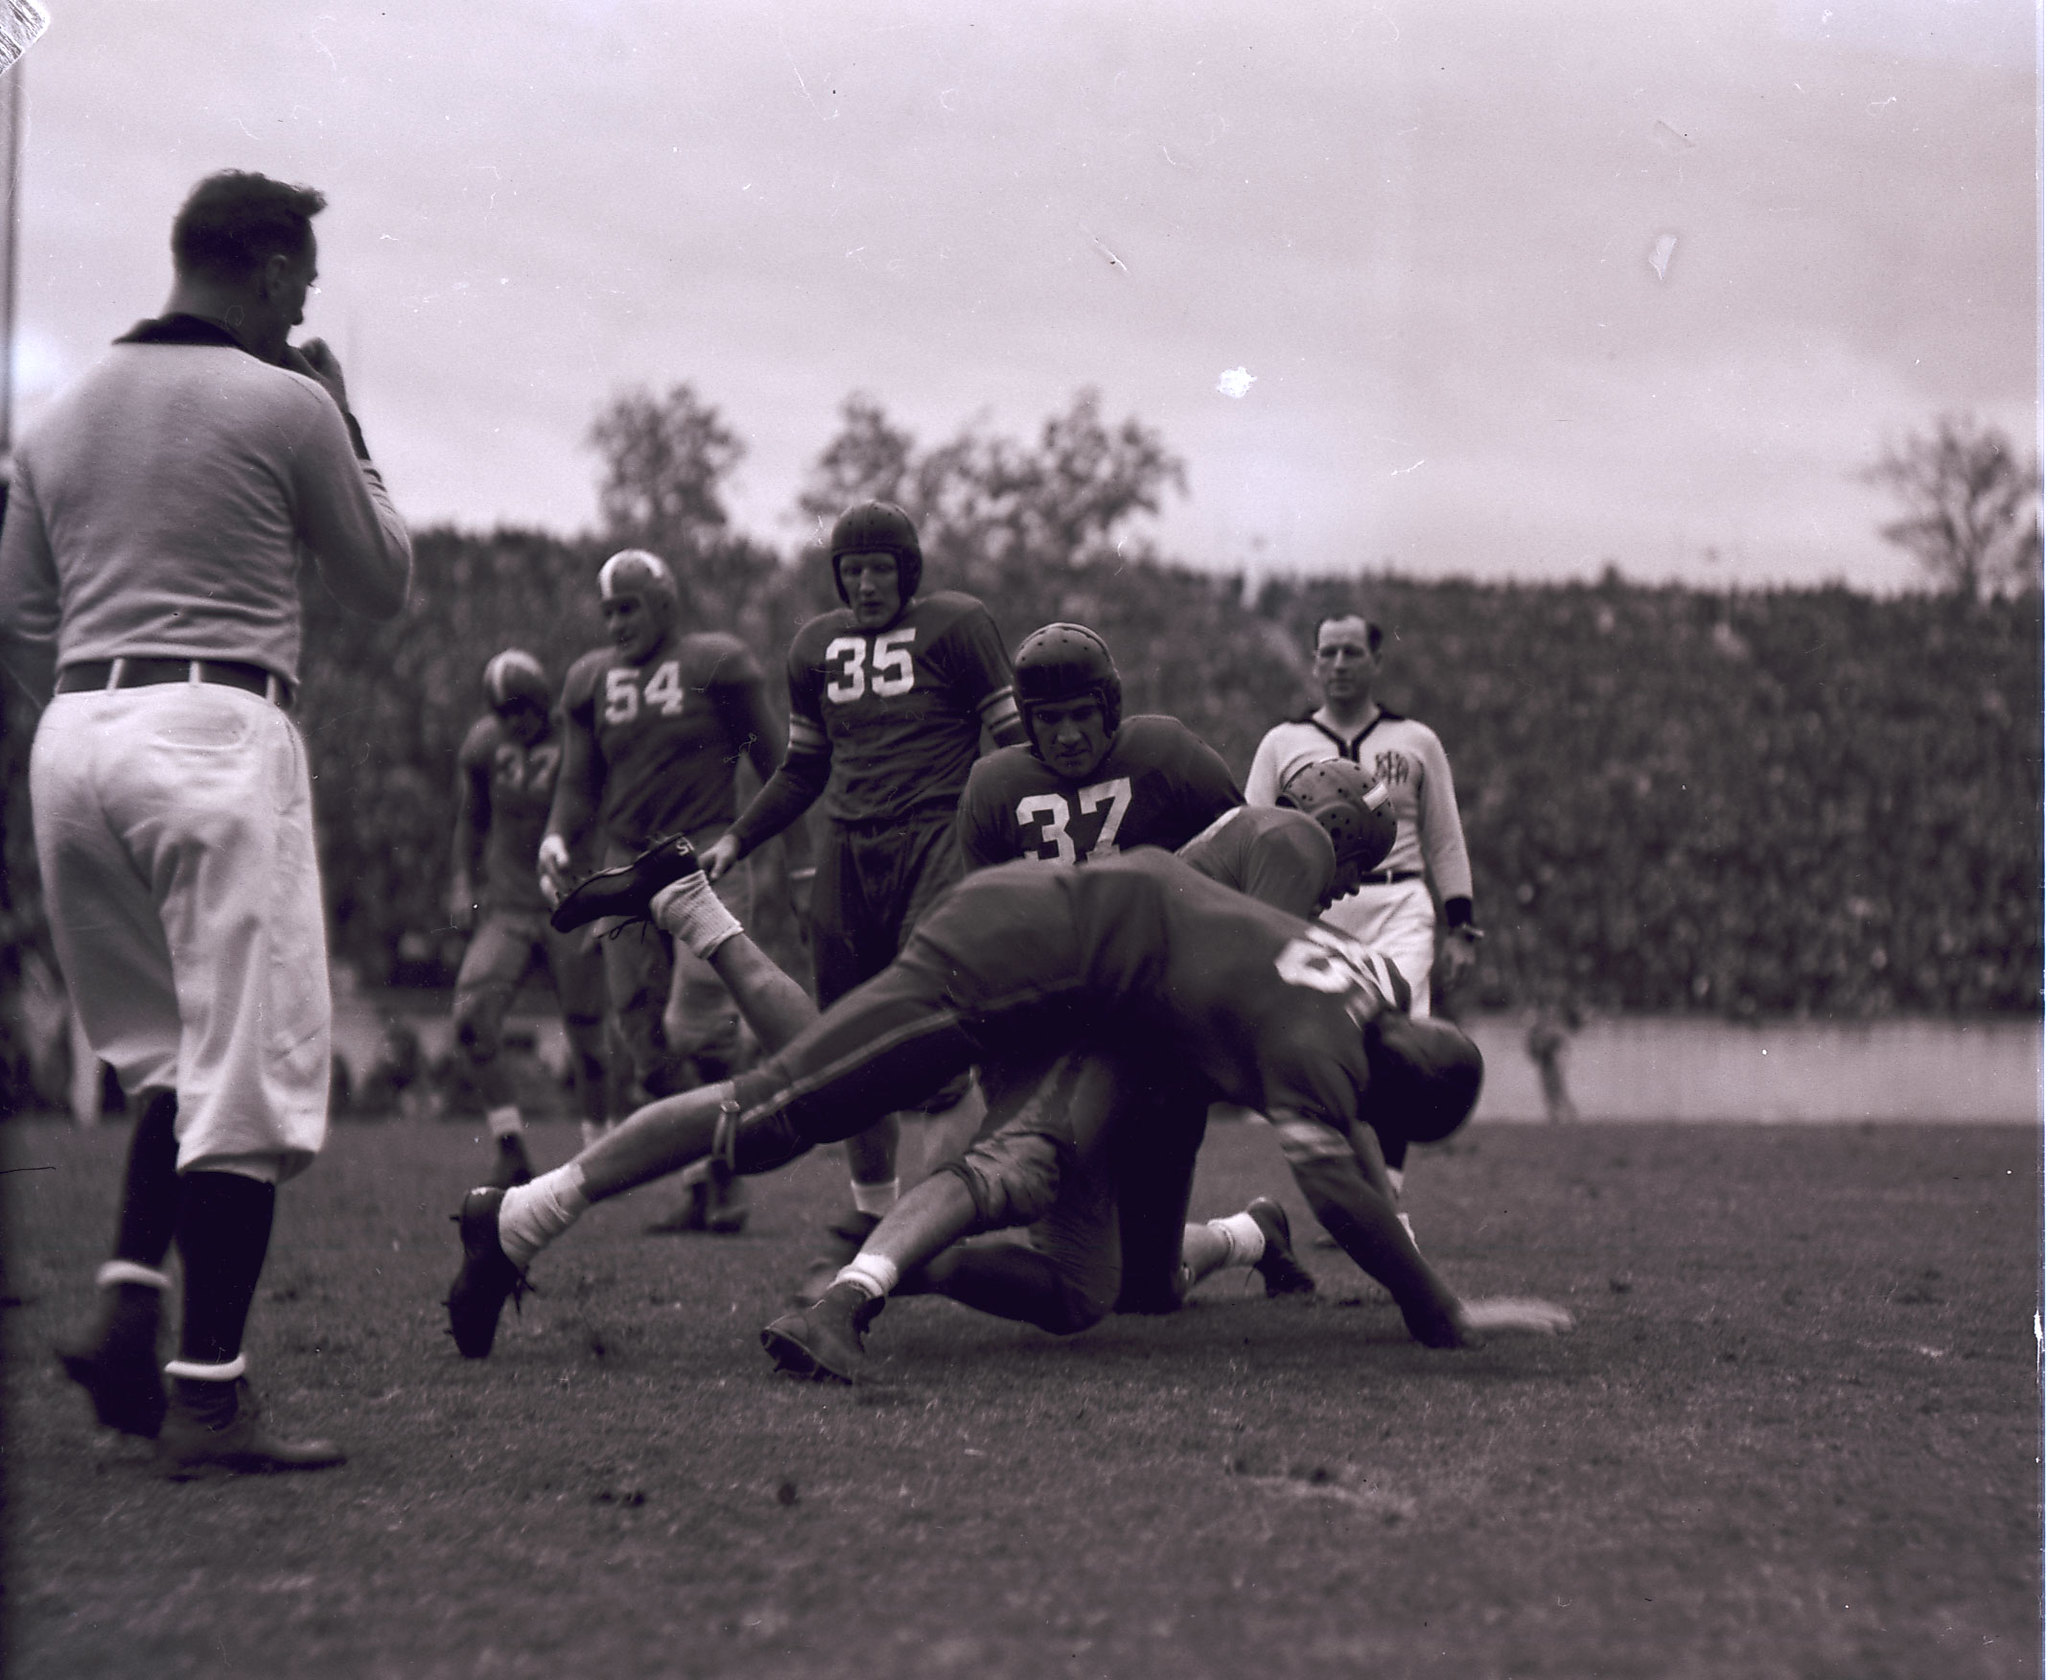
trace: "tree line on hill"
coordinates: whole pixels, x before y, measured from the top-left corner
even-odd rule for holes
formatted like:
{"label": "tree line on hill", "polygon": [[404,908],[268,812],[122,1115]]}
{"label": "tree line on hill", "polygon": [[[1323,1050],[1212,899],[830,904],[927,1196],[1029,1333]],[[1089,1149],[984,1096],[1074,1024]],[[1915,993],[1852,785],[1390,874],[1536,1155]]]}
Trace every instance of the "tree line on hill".
{"label": "tree line on hill", "polygon": [[[1501,585],[1377,575],[1267,580],[1249,600],[1243,577],[1199,571],[1163,557],[1138,527],[1181,483],[1181,465],[1151,428],[1106,422],[1090,392],[1021,441],[976,426],[926,449],[866,397],[851,398],[799,501],[814,539],[791,559],[731,530],[718,489],[742,449],[713,410],[686,385],[617,397],[591,429],[602,462],[601,533],[571,539],[531,530],[417,532],[415,586],[403,616],[383,624],[351,618],[310,582],[301,717],[314,777],[335,951],[371,985],[446,982],[463,944],[444,914],[457,746],[481,706],[481,667],[502,647],[525,646],[557,676],[602,638],[594,572],[613,548],[645,545],[671,560],[688,625],[735,631],[759,654],[778,705],[788,640],[807,617],[836,604],[819,540],[840,508],[870,494],[903,503],[920,523],[928,588],[959,588],[984,599],[1011,645],[1046,621],[1083,621],[1105,635],[1124,677],[1127,710],[1174,714],[1214,745],[1241,777],[1265,728],[1310,704],[1305,655],[1322,616],[1365,607],[1389,635],[1382,702],[1430,722],[1446,743],[1473,857],[1478,915],[1489,936],[1464,1004],[1838,1017],[2038,1011],[2042,968],[2042,615],[2037,487],[2032,525],[1942,593],[1877,600],[1842,588],[1714,592],[1627,584]],[[11,696],[1,748],[9,793],[0,980],[0,1098],[27,1078],[21,999],[50,973],[26,809],[24,708]],[[1956,447],[1952,426],[1927,447]]]}

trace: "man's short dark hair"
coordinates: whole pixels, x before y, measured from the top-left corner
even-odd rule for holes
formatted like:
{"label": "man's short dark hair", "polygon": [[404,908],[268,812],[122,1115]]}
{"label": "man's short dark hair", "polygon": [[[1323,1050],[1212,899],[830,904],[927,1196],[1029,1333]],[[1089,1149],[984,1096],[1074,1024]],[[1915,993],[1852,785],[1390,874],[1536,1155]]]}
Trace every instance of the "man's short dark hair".
{"label": "man's short dark hair", "polygon": [[1327,612],[1318,620],[1315,632],[1315,642],[1319,645],[1322,628],[1328,624],[1349,619],[1359,619],[1365,623],[1369,651],[1376,656],[1380,652],[1383,640],[1383,629],[1368,612],[1361,609]]}
{"label": "man's short dark hair", "polygon": [[325,196],[310,187],[281,183],[258,173],[228,170],[205,177],[192,191],[174,221],[171,240],[176,270],[222,280],[244,280],[257,272],[273,253],[299,257],[307,251],[311,237],[311,218],[326,207]]}

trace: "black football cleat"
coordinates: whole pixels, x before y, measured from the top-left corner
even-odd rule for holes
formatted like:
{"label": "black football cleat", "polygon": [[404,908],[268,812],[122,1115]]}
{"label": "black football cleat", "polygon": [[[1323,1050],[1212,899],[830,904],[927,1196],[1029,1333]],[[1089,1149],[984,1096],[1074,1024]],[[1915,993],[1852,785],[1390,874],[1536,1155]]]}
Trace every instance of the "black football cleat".
{"label": "black football cleat", "polygon": [[884,1306],[886,1297],[871,1296],[851,1282],[833,1284],[813,1306],[781,1315],[762,1331],[762,1345],[781,1372],[796,1378],[854,1384],[865,1362],[864,1334]]}
{"label": "black football cleat", "polygon": [[1317,1291],[1316,1279],[1298,1262],[1293,1252],[1289,1219],[1285,1209],[1270,1198],[1260,1197],[1250,1203],[1245,1211],[1258,1226],[1265,1240],[1264,1254],[1253,1266],[1264,1280],[1268,1297],[1312,1297]]}
{"label": "black football cleat", "polygon": [[[229,1383],[180,1383],[157,1439],[158,1464],[167,1479],[182,1481],[236,1474],[257,1474],[326,1469],[346,1463],[346,1455],[332,1443],[321,1441],[297,1442],[280,1439],[264,1427],[255,1395],[246,1378]],[[220,1390],[196,1400],[190,1396],[193,1390]]]}
{"label": "black football cleat", "polygon": [[85,1340],[58,1344],[54,1350],[67,1376],[89,1394],[99,1424],[144,1438],[158,1437],[168,1405],[157,1349],[162,1297],[156,1289],[140,1284],[120,1284],[107,1291],[99,1321]]}
{"label": "black football cleat", "polygon": [[551,923],[557,931],[566,932],[604,918],[618,918],[624,921],[649,919],[652,901],[663,889],[701,870],[696,855],[688,840],[679,836],[657,841],[631,862],[594,873],[567,894],[552,912]]}
{"label": "black football cleat", "polygon": [[880,1223],[880,1217],[852,1208],[827,1230],[826,1247],[807,1264],[803,1276],[788,1298],[790,1305],[800,1309],[816,1304],[831,1286],[838,1273],[858,1255],[864,1243]]}
{"label": "black football cleat", "polygon": [[457,1216],[465,1258],[444,1303],[449,1314],[449,1329],[463,1358],[488,1358],[493,1345],[503,1305],[509,1297],[516,1305],[529,1289],[524,1274],[504,1254],[498,1235],[498,1215],[505,1190],[487,1185],[469,1191]]}

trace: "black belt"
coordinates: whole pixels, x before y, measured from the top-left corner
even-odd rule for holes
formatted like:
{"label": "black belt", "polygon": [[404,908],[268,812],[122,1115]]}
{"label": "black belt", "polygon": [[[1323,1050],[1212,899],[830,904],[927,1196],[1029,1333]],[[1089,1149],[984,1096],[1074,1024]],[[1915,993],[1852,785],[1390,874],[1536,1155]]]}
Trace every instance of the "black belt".
{"label": "black belt", "polygon": [[1394,884],[1421,879],[1423,872],[1414,870],[1393,870],[1367,874],[1361,877],[1360,885],[1383,885]]}
{"label": "black belt", "polygon": [[79,662],[67,666],[56,676],[55,693],[64,694],[191,682],[225,685],[266,697],[281,707],[289,710],[293,698],[291,682],[259,665],[241,661],[204,659],[188,660],[163,657],[123,658]]}

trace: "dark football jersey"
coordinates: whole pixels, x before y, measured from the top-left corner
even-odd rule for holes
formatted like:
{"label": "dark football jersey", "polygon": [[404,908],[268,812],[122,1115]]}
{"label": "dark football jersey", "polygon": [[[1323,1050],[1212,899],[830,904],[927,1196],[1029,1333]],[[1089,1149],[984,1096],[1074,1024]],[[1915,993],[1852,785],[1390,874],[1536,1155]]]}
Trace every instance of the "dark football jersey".
{"label": "dark football jersey", "polygon": [[1348,1129],[1368,1074],[1361,1027],[1380,1007],[1395,1007],[1396,986],[1386,961],[1335,930],[1285,913],[1210,879],[1170,854],[1146,848],[1075,870],[1048,870],[1026,861],[972,873],[921,925],[913,941],[941,958],[962,1014],[995,1018],[1061,996],[1080,1004],[1102,1049],[1142,1049],[1202,1079],[1216,1096],[1274,1117],[1293,1114]]}
{"label": "dark football jersey", "polygon": [[951,815],[977,755],[984,712],[1012,688],[1008,659],[993,620],[979,601],[963,594],[942,592],[916,598],[897,622],[881,630],[862,630],[846,608],[812,619],[795,636],[788,659],[792,753],[817,745],[829,748],[832,763],[822,809],[836,821],[867,822]]}
{"label": "dark football jersey", "polygon": [[1168,716],[1140,715],[1124,720],[1104,761],[1081,783],[1058,775],[1027,746],[1009,746],[979,760],[972,768],[956,819],[963,853],[970,870],[1021,858],[1067,863],[1095,861],[1139,845],[1178,849],[1242,799],[1221,757],[1182,724]]}
{"label": "dark football jersey", "polygon": [[483,838],[481,879],[474,883],[478,902],[486,908],[538,911],[548,908],[538,886],[536,858],[545,829],[561,759],[561,740],[554,732],[530,746],[523,746],[492,713],[475,722],[458,752],[458,784],[471,822]]}
{"label": "dark football jersey", "polygon": [[602,789],[597,826],[613,845],[636,852],[655,837],[730,824],[736,812],[734,768],[747,749],[744,718],[757,710],[762,673],[752,654],[736,638],[717,632],[673,637],[653,658],[636,666],[612,647],[593,651],[575,662],[564,685],[563,711],[590,733]]}
{"label": "dark football jersey", "polygon": [[1226,813],[1178,850],[1180,858],[1205,876],[1305,920],[1315,918],[1332,883],[1335,867],[1334,847],[1328,835],[1313,818],[1290,808],[1246,805]]}

